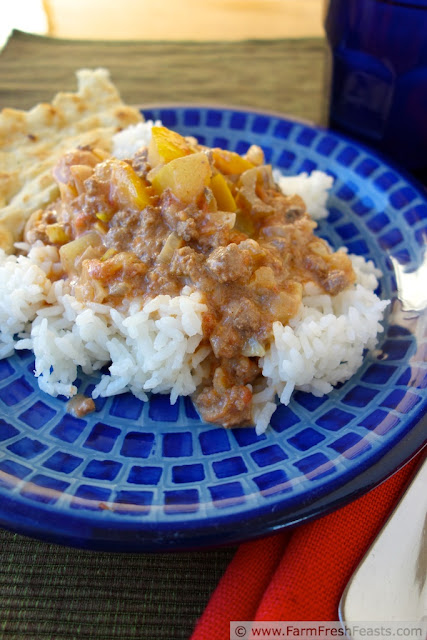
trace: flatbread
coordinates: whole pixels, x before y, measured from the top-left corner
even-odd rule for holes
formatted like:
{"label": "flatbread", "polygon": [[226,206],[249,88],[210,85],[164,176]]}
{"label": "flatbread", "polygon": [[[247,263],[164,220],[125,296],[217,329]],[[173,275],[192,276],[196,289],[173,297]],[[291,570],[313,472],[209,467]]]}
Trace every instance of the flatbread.
{"label": "flatbread", "polygon": [[27,111],[5,108],[0,114],[0,247],[8,252],[13,251],[13,243],[20,240],[26,222],[33,212],[45,206],[56,199],[58,191],[52,175],[52,168],[64,152],[79,146],[88,145],[111,151],[112,136],[120,130],[143,119],[139,111],[124,104],[106,69],[82,69],[76,72],[78,87],[77,93],[57,93],[51,104],[42,103]]}

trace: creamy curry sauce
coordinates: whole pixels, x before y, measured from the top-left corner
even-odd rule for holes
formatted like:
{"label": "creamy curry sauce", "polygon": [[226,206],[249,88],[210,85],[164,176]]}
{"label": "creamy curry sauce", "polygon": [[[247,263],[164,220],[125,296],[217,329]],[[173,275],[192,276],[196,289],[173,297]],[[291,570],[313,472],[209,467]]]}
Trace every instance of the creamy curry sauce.
{"label": "creamy curry sauce", "polygon": [[[355,281],[350,259],[342,252],[332,252],[324,241],[313,234],[316,225],[307,214],[303,200],[297,196],[284,196],[274,182],[271,167],[264,164],[263,150],[253,145],[244,156],[219,149],[208,149],[163,127],[154,127],[151,145],[124,162],[96,149],[85,147],[67,153],[54,168],[54,176],[60,190],[60,198],[46,209],[34,213],[26,226],[25,239],[30,245],[38,240],[59,246],[64,278],[69,279],[72,292],[80,302],[98,302],[124,310],[135,297],[144,302],[159,294],[179,295],[184,285],[200,290],[209,309],[203,318],[204,339],[212,346],[210,381],[197,391],[194,401],[203,419],[229,427],[251,423],[252,386],[260,375],[259,361],[272,337],[272,324],[276,321],[286,324],[298,312],[305,282],[313,282],[330,295],[336,294]],[[83,400],[81,414],[89,410]]]}

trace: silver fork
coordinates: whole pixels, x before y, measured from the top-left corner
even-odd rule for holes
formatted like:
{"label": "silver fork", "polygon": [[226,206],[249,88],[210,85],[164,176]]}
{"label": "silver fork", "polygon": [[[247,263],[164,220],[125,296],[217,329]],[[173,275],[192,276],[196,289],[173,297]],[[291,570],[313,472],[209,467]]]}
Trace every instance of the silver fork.
{"label": "silver fork", "polygon": [[342,596],[339,609],[341,623],[346,627],[361,621],[405,621],[427,623],[427,455],[423,462],[391,515],[350,580]]}

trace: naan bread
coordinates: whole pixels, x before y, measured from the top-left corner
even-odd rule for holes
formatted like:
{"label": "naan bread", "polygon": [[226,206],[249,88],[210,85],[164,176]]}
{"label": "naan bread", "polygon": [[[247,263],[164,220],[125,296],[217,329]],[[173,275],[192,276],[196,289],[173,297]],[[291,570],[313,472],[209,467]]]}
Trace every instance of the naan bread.
{"label": "naan bread", "polygon": [[57,93],[51,104],[43,103],[28,111],[5,108],[0,114],[0,247],[9,252],[13,249],[13,243],[21,239],[25,224],[31,214],[56,199],[58,192],[52,176],[52,168],[64,152],[78,146],[91,145],[110,152],[113,135],[123,128],[143,120],[137,109],[124,105],[106,69],[82,70],[77,71],[78,93]]}

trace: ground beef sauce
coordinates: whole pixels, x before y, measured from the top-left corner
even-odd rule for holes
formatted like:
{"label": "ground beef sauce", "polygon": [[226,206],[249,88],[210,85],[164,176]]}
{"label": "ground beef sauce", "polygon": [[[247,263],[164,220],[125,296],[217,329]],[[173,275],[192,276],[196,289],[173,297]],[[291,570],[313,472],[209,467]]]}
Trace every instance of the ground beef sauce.
{"label": "ground beef sauce", "polygon": [[265,165],[262,150],[254,146],[243,156],[219,149],[208,149],[163,127],[154,127],[150,146],[126,161],[115,159],[96,149],[82,148],[66,154],[53,171],[60,190],[60,198],[46,210],[33,215],[26,227],[26,240],[31,243],[38,239],[59,246],[64,275],[70,279],[77,300],[102,303],[123,309],[135,296],[145,301],[159,294],[178,295],[186,284],[202,292],[209,311],[203,317],[204,337],[212,346],[210,382],[196,394],[195,403],[203,419],[229,427],[251,423],[252,386],[260,374],[258,361],[272,335],[272,323],[277,320],[285,325],[296,314],[301,302],[304,282],[315,281],[327,294],[334,295],[355,281],[349,258],[342,252],[332,253],[325,242],[312,234],[316,225],[307,214],[301,197],[283,195],[275,184],[270,165]]}

